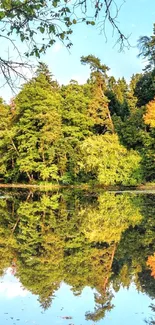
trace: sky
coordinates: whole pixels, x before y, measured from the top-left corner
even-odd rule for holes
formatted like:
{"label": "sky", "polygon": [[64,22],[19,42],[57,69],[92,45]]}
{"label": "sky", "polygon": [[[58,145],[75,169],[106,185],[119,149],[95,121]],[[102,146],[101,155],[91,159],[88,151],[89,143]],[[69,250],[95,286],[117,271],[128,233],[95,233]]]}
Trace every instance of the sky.
{"label": "sky", "polygon": [[[59,289],[54,294],[50,308],[45,311],[41,308],[37,295],[34,295],[29,291],[25,289],[16,277],[11,274],[11,269],[8,269],[3,277],[0,277],[0,308],[1,324],[6,325],[16,325],[20,324],[31,325],[40,325],[44,324],[49,325],[53,324],[58,325],[66,325],[70,324],[81,325],[92,325],[94,322],[90,320],[86,320],[86,312],[93,312],[95,307],[94,294],[97,292],[89,287],[85,287],[80,294],[76,295],[73,292],[72,287],[62,282]],[[155,301],[153,300],[143,292],[138,292],[134,284],[131,284],[128,289],[122,287],[116,292],[111,288],[113,295],[111,303],[114,306],[110,312],[106,312],[105,317],[94,324],[103,325],[117,325],[115,324],[124,325],[130,325],[132,324],[145,325],[145,320],[148,320],[153,315],[149,307],[152,302],[153,305]],[[66,316],[71,317],[71,319],[65,320]]]}
{"label": "sky", "polygon": [[[80,57],[83,55],[87,55],[92,54],[100,58],[102,63],[107,65],[110,68],[109,75],[113,75],[117,79],[124,76],[127,81],[129,81],[132,74],[141,72],[145,65],[145,63],[138,56],[137,41],[140,36],[147,35],[152,35],[153,29],[153,24],[155,21],[155,0],[126,0],[121,8],[117,21],[121,30],[125,35],[129,36],[129,41],[131,45],[130,49],[124,48],[123,52],[119,53],[119,46],[115,45],[117,40],[117,36],[112,30],[109,24],[106,25],[106,31],[107,41],[105,38],[104,33],[100,33],[98,26],[87,26],[83,24],[78,24],[74,26],[74,30],[71,39],[73,45],[69,52],[63,44],[58,41],[54,46],[49,49],[45,55],[41,57],[40,61],[44,61],[48,65],[50,70],[60,84],[66,84],[72,79],[76,80],[80,83],[84,83],[89,76],[89,68],[80,64]],[[0,87],[0,94],[7,102],[13,95],[8,87],[8,86]],[[117,0],[117,2],[121,4],[124,0]],[[13,58],[13,51],[12,53],[11,52]]]}

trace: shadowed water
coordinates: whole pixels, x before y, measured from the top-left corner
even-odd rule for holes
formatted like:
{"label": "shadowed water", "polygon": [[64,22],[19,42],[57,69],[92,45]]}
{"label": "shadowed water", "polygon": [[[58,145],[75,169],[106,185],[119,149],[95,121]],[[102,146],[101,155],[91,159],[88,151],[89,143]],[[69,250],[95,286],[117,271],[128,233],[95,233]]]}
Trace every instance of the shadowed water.
{"label": "shadowed water", "polygon": [[155,324],[155,195],[150,193],[120,192],[107,192],[101,191],[93,192],[66,190],[59,192],[33,192],[12,190],[12,191],[0,191],[0,312],[1,320],[0,324],[5,325],[25,324],[46,325],[60,324],[65,325],[105,324],[118,325],[127,325]]}

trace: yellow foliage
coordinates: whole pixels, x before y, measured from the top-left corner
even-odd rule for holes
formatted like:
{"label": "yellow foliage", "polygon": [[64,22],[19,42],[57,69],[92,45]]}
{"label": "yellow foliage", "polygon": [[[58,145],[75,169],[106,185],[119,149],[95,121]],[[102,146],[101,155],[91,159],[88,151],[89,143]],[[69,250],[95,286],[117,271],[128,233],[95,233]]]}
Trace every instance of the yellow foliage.
{"label": "yellow foliage", "polygon": [[150,127],[155,127],[155,99],[151,101],[146,105],[146,114],[142,117],[144,117],[144,120],[145,124],[152,126]]}

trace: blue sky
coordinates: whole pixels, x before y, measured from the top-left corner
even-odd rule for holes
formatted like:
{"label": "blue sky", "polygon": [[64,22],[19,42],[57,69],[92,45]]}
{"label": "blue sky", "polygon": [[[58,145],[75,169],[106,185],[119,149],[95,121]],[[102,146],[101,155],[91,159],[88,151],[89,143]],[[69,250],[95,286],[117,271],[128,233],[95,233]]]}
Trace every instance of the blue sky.
{"label": "blue sky", "polygon": [[[80,24],[74,26],[74,32],[71,38],[73,45],[69,52],[59,41],[40,59],[47,64],[57,80],[61,83],[68,83],[71,79],[75,79],[82,83],[86,81],[89,75],[89,68],[80,64],[80,56],[85,55],[92,54],[99,57],[103,63],[110,67],[109,75],[113,75],[116,79],[123,76],[129,81],[132,74],[134,73],[141,72],[145,64],[142,60],[137,58],[138,50],[136,46],[139,36],[146,35],[150,36],[152,34],[153,24],[155,21],[155,0],[126,0],[119,13],[118,22],[121,29],[126,35],[130,35],[129,41],[132,46],[128,49],[124,49],[124,52],[119,53],[119,47],[115,45],[117,38],[116,32],[113,37],[112,29],[107,22],[106,33],[108,40],[105,39],[104,34],[100,34],[100,31],[94,26],[87,26]],[[6,87],[0,89],[0,95],[7,100],[12,96],[11,92],[6,85]],[[118,3],[122,3],[124,0],[117,0]]]}
{"label": "blue sky", "polygon": [[[38,296],[31,294],[31,292],[25,289],[16,277],[11,274],[11,269],[8,269],[3,277],[0,278],[0,300],[1,320],[1,324],[6,325],[20,324],[35,325],[40,325],[44,324],[49,325],[66,325],[71,324],[80,325],[91,325],[94,323],[90,320],[86,320],[85,314],[89,311],[93,312],[95,307],[94,296],[95,290],[85,286],[80,295],[74,295],[72,288],[68,285],[62,282],[59,289],[54,294],[51,306],[48,310],[43,311],[38,300]],[[110,313],[106,312],[105,317],[96,323],[98,325],[132,325],[130,324],[145,325],[145,319],[149,319],[153,314],[149,308],[150,304],[155,302],[143,292],[138,292],[134,284],[131,284],[128,289],[126,288],[122,288],[117,292],[111,289],[113,294],[112,303],[113,307]],[[73,318],[67,321],[64,316],[69,316]]]}

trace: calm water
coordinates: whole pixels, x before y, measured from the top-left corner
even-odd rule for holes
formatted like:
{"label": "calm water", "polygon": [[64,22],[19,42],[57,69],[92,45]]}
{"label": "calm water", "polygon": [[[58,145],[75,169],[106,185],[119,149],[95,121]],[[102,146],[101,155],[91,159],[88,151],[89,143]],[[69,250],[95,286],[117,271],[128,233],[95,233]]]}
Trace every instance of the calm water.
{"label": "calm water", "polygon": [[98,324],[111,325],[130,325],[155,324],[155,194],[147,193],[137,193],[133,192],[127,193],[103,192],[103,191],[88,193],[84,191],[43,192],[13,191],[6,192],[1,190],[0,195],[0,325],[22,325],[26,324],[43,325],[90,325]]}

